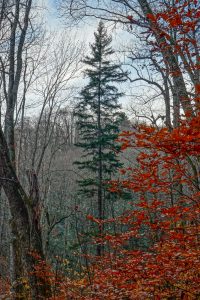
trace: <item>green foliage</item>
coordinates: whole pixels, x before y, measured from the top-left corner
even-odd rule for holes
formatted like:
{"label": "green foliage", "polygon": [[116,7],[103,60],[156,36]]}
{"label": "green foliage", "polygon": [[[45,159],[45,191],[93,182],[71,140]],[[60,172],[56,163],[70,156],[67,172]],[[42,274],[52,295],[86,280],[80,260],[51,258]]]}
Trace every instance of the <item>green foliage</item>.
{"label": "green foliage", "polygon": [[[103,23],[100,21],[97,31],[94,34],[95,38],[95,42],[90,45],[92,53],[83,60],[86,66],[85,74],[89,81],[87,85],[82,89],[78,103],[75,109],[75,113],[77,120],[77,125],[79,132],[80,139],[77,145],[83,149],[82,161],[75,162],[79,169],[87,170],[89,174],[87,179],[79,181],[80,188],[80,192],[88,196],[93,196],[97,193],[99,185],[104,193],[107,185],[106,181],[110,180],[112,176],[121,165],[117,157],[117,153],[119,150],[119,146],[116,141],[119,131],[119,127],[126,116],[121,112],[118,100],[123,94],[118,91],[117,84],[126,80],[126,72],[121,71],[121,65],[112,61],[112,56],[114,52],[111,46],[112,39],[105,28]],[[108,190],[104,195],[104,201],[106,196],[108,197]]]}

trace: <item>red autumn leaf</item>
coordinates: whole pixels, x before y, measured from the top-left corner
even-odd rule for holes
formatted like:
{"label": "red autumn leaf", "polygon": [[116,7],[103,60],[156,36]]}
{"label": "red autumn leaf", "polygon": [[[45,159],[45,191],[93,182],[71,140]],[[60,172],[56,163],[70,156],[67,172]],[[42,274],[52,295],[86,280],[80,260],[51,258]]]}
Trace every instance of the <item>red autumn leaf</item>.
{"label": "red autumn leaf", "polygon": [[149,14],[145,15],[147,16],[147,18],[153,22],[156,22],[156,16],[152,14],[147,13]]}
{"label": "red autumn leaf", "polygon": [[127,18],[131,23],[133,20],[133,16],[132,15],[128,15]]}

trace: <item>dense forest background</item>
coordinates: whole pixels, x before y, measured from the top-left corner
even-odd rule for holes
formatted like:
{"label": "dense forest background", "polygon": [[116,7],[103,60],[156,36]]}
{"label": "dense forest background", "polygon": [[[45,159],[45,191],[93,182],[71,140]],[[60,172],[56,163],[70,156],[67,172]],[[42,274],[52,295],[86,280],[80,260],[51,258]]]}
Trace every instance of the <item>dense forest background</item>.
{"label": "dense forest background", "polygon": [[[0,299],[194,299],[199,299],[199,268],[199,155],[200,45],[200,2],[196,0],[164,1],[143,0],[101,1],[64,0],[49,2],[33,0],[1,0],[0,5],[0,102],[1,116],[0,139]],[[50,22],[56,22],[55,30],[50,30]]]}

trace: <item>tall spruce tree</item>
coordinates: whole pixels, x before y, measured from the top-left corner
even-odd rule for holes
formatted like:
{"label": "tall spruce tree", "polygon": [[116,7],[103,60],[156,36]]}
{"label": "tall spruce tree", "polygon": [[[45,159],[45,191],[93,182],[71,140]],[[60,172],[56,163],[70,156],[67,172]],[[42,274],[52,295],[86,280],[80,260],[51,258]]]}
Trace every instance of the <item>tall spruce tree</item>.
{"label": "tall spruce tree", "polygon": [[[75,114],[77,118],[77,125],[79,132],[80,139],[77,145],[83,149],[82,161],[76,162],[79,169],[83,169],[88,170],[88,176],[86,179],[79,181],[80,189],[80,193],[89,197],[93,197],[97,204],[97,217],[102,220],[105,216],[105,210],[106,200],[112,198],[111,194],[107,189],[107,182],[121,165],[117,157],[116,152],[118,148],[116,141],[119,131],[119,126],[125,115],[121,112],[118,100],[123,94],[118,91],[117,84],[126,81],[126,72],[121,72],[121,64],[113,63],[112,58],[114,52],[111,46],[112,38],[107,32],[102,21],[100,21],[97,31],[94,34],[95,38],[95,42],[90,45],[91,49],[91,54],[82,61],[88,66],[84,73],[90,82],[82,89],[78,103],[75,108]],[[101,256],[101,247],[97,247],[97,253]]]}

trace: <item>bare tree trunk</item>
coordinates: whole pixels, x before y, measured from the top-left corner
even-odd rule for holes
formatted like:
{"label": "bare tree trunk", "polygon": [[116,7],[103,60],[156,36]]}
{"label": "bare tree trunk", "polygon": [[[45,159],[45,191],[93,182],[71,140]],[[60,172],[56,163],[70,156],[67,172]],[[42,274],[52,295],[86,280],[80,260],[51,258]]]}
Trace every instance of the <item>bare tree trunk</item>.
{"label": "bare tree trunk", "polygon": [[[103,218],[103,207],[102,182],[102,147],[101,143],[102,143],[101,139],[102,139],[101,119],[101,61],[99,64],[99,75],[98,81],[99,79],[98,88],[98,109],[97,113],[98,133],[97,131],[98,137],[98,144],[99,142],[98,149],[98,189],[97,193],[98,197],[98,217],[101,221]],[[102,251],[103,251],[102,245],[98,244],[100,245],[97,245],[97,255],[100,256],[102,255]],[[102,235],[103,231],[103,229],[101,225],[99,227],[99,232],[100,236]]]}
{"label": "bare tree trunk", "polygon": [[46,285],[43,279],[38,278],[34,275],[35,265],[37,262],[35,258],[31,255],[31,251],[35,251],[44,259],[40,237],[40,230],[34,230],[30,227],[37,228],[35,224],[30,221],[31,216],[33,219],[35,216],[31,199],[26,194],[20,184],[8,155],[8,149],[5,138],[1,129],[0,130],[0,178],[9,203],[11,215],[12,216],[11,227],[14,238],[13,242],[14,272],[16,299],[29,299],[29,291],[25,287],[25,283],[22,279],[26,278],[31,288],[32,299],[38,299],[41,297],[47,297],[51,295],[50,286]]}
{"label": "bare tree trunk", "polygon": [[[173,52],[172,47],[166,47],[167,42],[161,31],[158,26],[154,25],[154,23],[148,18],[150,26],[153,31],[155,37],[157,42],[160,47],[163,58],[165,62],[169,67],[170,72],[172,77],[174,88],[174,89],[181,104],[185,114],[190,116],[194,116],[194,111],[189,97],[187,91],[182,73],[179,64],[175,55]],[[152,15],[154,14],[147,0],[138,0],[138,2],[145,16],[149,15],[148,14]]]}
{"label": "bare tree trunk", "polygon": [[[26,195],[16,175],[15,149],[14,122],[14,112],[16,105],[19,86],[22,70],[23,62],[22,58],[27,31],[29,24],[29,17],[32,4],[32,0],[23,1],[21,0],[15,0],[12,5],[7,7],[7,3],[3,2],[2,10],[10,8],[11,16],[7,21],[10,27],[10,35],[8,36],[9,48],[8,62],[5,62],[1,59],[3,81],[4,87],[4,96],[6,100],[6,108],[4,132],[0,126],[0,180],[8,200],[11,215],[12,219],[10,223],[12,235],[11,264],[11,268],[12,276],[14,281],[13,285],[16,299],[29,299],[31,294],[32,299],[46,298],[50,293],[50,287],[45,284],[44,280],[38,278],[34,275],[36,260],[31,254],[31,251],[35,251],[43,260],[44,258],[41,241],[41,233],[36,220],[36,211],[34,201]],[[5,77],[7,65],[8,67],[8,85],[7,87]],[[31,288],[31,290],[26,289],[27,283]]]}

